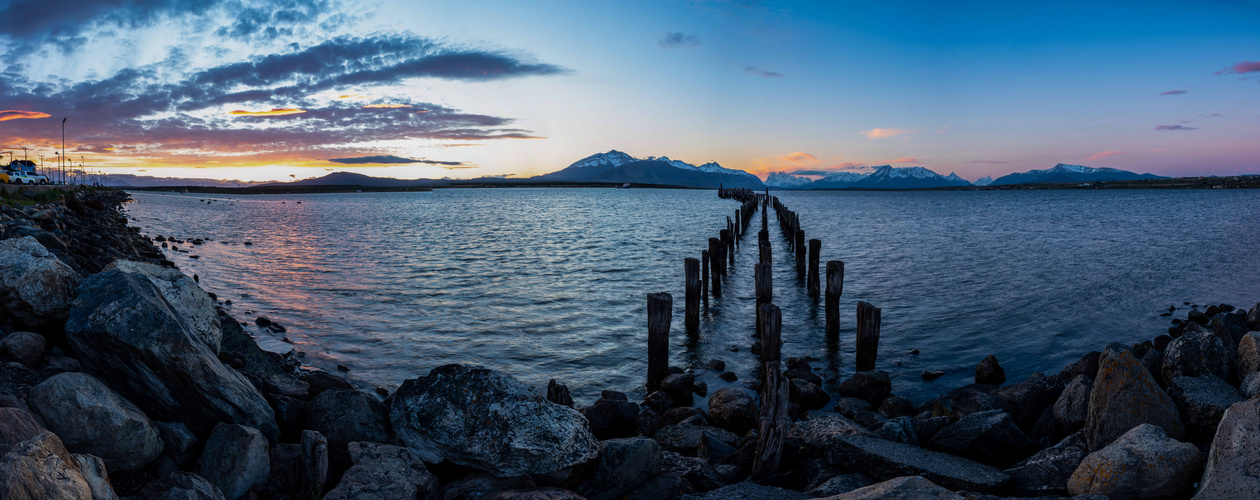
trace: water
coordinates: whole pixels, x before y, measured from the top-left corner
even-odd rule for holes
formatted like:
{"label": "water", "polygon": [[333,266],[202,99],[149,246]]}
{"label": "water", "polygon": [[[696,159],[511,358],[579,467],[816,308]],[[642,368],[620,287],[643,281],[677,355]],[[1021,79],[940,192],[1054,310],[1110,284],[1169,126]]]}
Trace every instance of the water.
{"label": "water", "polygon": [[[739,205],[700,190],[528,189],[458,189],[429,192],[242,196],[135,192],[127,209],[145,234],[213,239],[187,253],[167,253],[186,273],[199,275],[203,287],[233,301],[231,311],[244,321],[263,314],[285,325],[307,364],[327,369],[344,363],[358,384],[391,388],[442,363],[471,362],[498,368],[539,386],[554,378],[569,384],[577,400],[589,402],[608,387],[640,396],[646,365],[646,293],[667,290],[675,296],[671,364],[694,367],[719,357],[745,381],[756,361],[748,349],[752,328],[756,217],[720,299],[711,299],[696,333],[683,332],[683,258],[698,255]],[[917,402],[969,381],[980,358],[995,353],[1012,380],[1058,368],[1110,341],[1136,342],[1165,332],[1169,318],[1159,316],[1170,304],[1222,302],[1243,306],[1260,299],[1260,271],[1252,251],[1260,245],[1260,227],[1246,219],[1260,210],[1260,191],[1005,191],[993,192],[777,192],[781,200],[800,215],[807,238],[821,238],[823,259],[845,260],[846,273],[839,340],[825,339],[822,308],[809,300],[771,215],[776,301],[783,309],[784,356],[813,356],[829,391],[853,368],[853,312],[859,299],[883,308],[879,367],[894,374],[894,391]],[[948,375],[928,384],[917,376],[924,369],[944,369]],[[711,389],[728,385],[706,370],[698,371]]]}

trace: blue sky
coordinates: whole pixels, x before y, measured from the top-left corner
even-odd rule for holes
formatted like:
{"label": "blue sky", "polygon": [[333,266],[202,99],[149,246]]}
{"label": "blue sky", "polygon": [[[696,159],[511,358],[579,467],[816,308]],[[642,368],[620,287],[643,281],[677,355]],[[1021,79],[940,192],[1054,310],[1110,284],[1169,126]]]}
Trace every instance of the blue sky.
{"label": "blue sky", "polygon": [[[113,2],[0,0],[0,15],[15,21],[0,29],[5,78],[0,84],[0,148],[28,147],[51,158],[60,138],[60,117],[67,116],[67,154],[109,172],[257,180],[315,176],[334,169],[400,177],[531,175],[553,171],[591,153],[617,149],[637,156],[664,155],[695,163],[709,161],[762,174],[772,171],[860,169],[872,165],[919,166],[972,179],[1070,162],[1175,176],[1260,172],[1260,29],[1260,2],[759,2],[755,1],[339,2],[318,0],[212,1],[185,4],[144,0]],[[389,155],[418,161],[404,164],[333,163],[330,159]],[[293,108],[289,114],[230,114]]]}

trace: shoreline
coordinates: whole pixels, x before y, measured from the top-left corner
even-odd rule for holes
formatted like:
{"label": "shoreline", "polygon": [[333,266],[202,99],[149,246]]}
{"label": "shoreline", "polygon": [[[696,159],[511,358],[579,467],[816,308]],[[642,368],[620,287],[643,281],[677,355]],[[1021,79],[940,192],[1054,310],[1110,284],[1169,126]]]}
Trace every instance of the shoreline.
{"label": "shoreline", "polygon": [[[1162,487],[1188,499],[1194,483],[1224,489],[1233,464],[1260,450],[1227,450],[1213,444],[1225,430],[1236,432],[1237,415],[1257,415],[1260,374],[1260,312],[1260,303],[1249,311],[1218,305],[1192,310],[1166,333],[1132,346],[1110,344],[1055,373],[1008,384],[996,358],[977,365],[976,382],[917,403],[894,395],[886,371],[857,372],[841,383],[842,397],[828,412],[818,404],[816,374],[806,359],[788,358],[793,424],[783,443],[783,463],[773,474],[748,482],[757,440],[757,401],[750,391],[729,387],[712,392],[694,380],[700,370],[724,371],[716,360],[701,368],[671,367],[659,390],[636,403],[618,391],[606,391],[590,407],[575,406],[562,380],[534,389],[501,372],[450,364],[406,382],[392,395],[358,390],[339,375],[301,368],[299,357],[266,353],[195,281],[153,257],[155,246],[131,227],[122,231],[133,236],[94,246],[103,252],[39,251],[53,241],[28,233],[54,226],[75,241],[127,226],[114,190],[84,190],[64,199],[4,207],[0,257],[23,274],[1,282],[5,364],[0,365],[0,410],[15,421],[35,422],[18,432],[4,426],[1,455],[61,448],[65,475],[128,495],[188,483],[216,488],[230,498],[254,492],[262,497],[329,492],[328,498],[352,498],[370,477],[427,497],[478,488],[493,498],[670,498],[693,493],[698,498],[729,498],[738,490],[754,496],[862,498],[857,492],[891,494],[909,488],[934,491],[945,499],[962,492],[1010,495],[1126,492],[1153,489],[1156,477],[1138,476],[1142,467],[1170,467],[1168,463],[1131,463],[1108,458],[1128,450],[1157,450],[1176,457]],[[110,421],[65,423],[80,404],[55,395],[85,386],[135,426],[153,431],[95,450],[76,438],[76,428],[109,429]],[[529,445],[547,451],[545,461],[503,444],[520,431],[552,437]],[[153,395],[175,388],[203,395],[174,408]],[[476,394],[481,401],[501,404],[502,419],[483,425],[490,409],[458,394]],[[102,262],[116,253],[149,264],[128,267]],[[195,370],[218,383],[194,384],[178,374]],[[192,412],[202,399],[228,402]],[[137,328],[158,342],[144,343],[131,336]],[[1109,401],[1155,401],[1152,405],[1109,405]],[[692,406],[695,396],[708,399],[708,411]],[[16,463],[5,455],[0,471],[12,470]],[[150,304],[132,312],[120,305]],[[174,352],[200,352],[190,359]]]}

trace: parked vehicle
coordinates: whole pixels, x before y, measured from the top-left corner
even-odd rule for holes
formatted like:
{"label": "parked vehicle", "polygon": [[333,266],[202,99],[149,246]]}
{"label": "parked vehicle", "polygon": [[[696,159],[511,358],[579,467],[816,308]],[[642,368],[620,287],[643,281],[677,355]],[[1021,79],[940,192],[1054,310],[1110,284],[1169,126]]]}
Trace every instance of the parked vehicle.
{"label": "parked vehicle", "polygon": [[33,161],[27,160],[14,160],[4,169],[3,179],[5,183],[18,184],[48,184],[49,181],[47,177],[36,172],[36,165]]}

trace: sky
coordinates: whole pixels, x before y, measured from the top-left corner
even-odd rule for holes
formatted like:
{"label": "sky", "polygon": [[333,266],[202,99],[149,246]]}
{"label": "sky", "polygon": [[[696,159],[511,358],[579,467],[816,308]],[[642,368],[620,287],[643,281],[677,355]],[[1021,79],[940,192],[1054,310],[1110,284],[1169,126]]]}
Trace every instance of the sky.
{"label": "sky", "polygon": [[837,170],[867,170],[874,165],[919,166],[972,179],[1071,163],[1172,176],[1260,174],[1260,1],[1008,2],[919,1],[857,2],[778,2],[750,0],[520,1],[162,0],[0,0],[0,150],[53,165],[62,149],[63,118],[66,158],[93,171],[142,175],[251,180],[288,180],[345,171],[400,178],[530,176],[554,171],[590,154],[616,149],[638,157],[665,156],[698,164],[709,161],[761,175],[779,171],[818,175]]}

